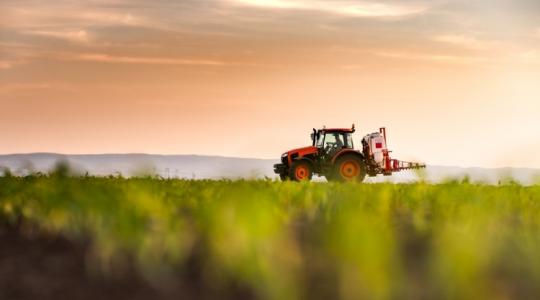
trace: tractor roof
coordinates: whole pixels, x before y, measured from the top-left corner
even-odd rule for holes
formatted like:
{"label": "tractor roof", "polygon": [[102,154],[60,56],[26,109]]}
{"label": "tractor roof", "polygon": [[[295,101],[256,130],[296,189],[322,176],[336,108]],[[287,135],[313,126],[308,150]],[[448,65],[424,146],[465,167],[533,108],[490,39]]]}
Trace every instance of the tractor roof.
{"label": "tractor roof", "polygon": [[353,133],[354,131],[354,129],[352,128],[322,128],[324,129],[320,129],[320,131],[328,132],[332,132],[349,133]]}

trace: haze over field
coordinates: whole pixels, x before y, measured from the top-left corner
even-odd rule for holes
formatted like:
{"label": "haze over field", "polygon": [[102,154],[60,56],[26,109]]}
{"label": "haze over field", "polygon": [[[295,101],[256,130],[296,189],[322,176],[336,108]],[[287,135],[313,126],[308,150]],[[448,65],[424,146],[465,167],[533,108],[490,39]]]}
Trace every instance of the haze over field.
{"label": "haze over field", "polygon": [[[59,162],[68,163],[75,173],[102,176],[125,176],[158,175],[164,178],[213,179],[227,178],[232,179],[242,178],[247,179],[277,178],[272,167],[278,160],[210,156],[182,155],[117,154],[87,155],[64,155],[49,153],[37,153],[33,154],[0,155],[0,176],[3,172],[3,169],[8,168],[14,175],[23,176],[38,172],[48,173],[55,169]],[[495,169],[481,168],[465,168],[446,166],[431,166],[421,172],[411,171],[403,171],[388,177],[380,175],[376,177],[369,177],[364,181],[370,183],[387,181],[396,183],[411,182],[423,179],[429,182],[436,183],[451,179],[462,180],[466,175],[473,181],[494,184],[506,182],[513,180],[523,184],[532,184],[540,182],[540,169],[516,168],[499,168]],[[315,181],[324,181],[324,177],[317,177]]]}
{"label": "haze over field", "polygon": [[58,152],[63,153],[138,153],[193,154],[278,159],[282,151],[309,144],[308,134],[314,126],[344,127],[356,123],[358,137],[386,125],[389,135],[389,146],[399,159],[423,161],[431,165],[540,168],[540,84],[540,2],[536,0],[428,0],[400,1],[393,0],[337,1],[309,0],[232,0],[172,1],[113,0],[71,1],[5,0],[0,2],[0,153]]}

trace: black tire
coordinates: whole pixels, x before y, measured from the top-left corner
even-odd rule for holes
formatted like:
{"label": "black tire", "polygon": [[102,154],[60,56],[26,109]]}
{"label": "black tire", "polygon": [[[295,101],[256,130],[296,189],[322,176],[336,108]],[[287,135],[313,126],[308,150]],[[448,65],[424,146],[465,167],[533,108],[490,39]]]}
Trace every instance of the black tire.
{"label": "black tire", "polygon": [[333,171],[331,177],[333,181],[346,182],[362,182],[366,175],[366,167],[364,162],[359,156],[352,154],[345,154],[337,159],[334,164]]}
{"label": "black tire", "polygon": [[280,174],[279,176],[282,182],[283,181],[288,181],[289,179],[289,177],[288,176],[284,174]]}
{"label": "black tire", "polygon": [[303,160],[293,161],[289,170],[289,178],[294,181],[310,181],[312,177],[313,173],[313,169],[311,164],[307,161]]}
{"label": "black tire", "polygon": [[327,181],[329,182],[334,181],[333,174],[333,172],[328,172],[328,173],[324,175]]}

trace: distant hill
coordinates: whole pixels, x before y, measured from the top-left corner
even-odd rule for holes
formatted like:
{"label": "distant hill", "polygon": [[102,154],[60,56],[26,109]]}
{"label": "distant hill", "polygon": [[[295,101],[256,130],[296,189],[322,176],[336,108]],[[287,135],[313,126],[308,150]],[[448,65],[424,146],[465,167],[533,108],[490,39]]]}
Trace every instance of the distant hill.
{"label": "distant hill", "polygon": [[22,175],[37,171],[47,172],[54,168],[57,162],[62,161],[68,162],[71,167],[78,172],[101,176],[115,174],[121,174],[125,176],[132,176],[144,174],[155,174],[163,177],[196,178],[232,178],[243,177],[250,178],[255,177],[274,176],[272,167],[275,161],[271,160],[243,158],[235,158],[212,156],[186,155],[125,154],[67,155],[52,153],[33,153],[25,154],[0,155],[0,166],[7,167],[15,174]]}
{"label": "distant hill", "polygon": [[[206,179],[233,178],[275,178],[273,171],[273,165],[278,160],[264,159],[224,157],[214,156],[186,155],[123,154],[66,155],[53,153],[32,153],[30,154],[22,154],[0,155],[0,169],[9,168],[13,174],[22,176],[35,172],[46,173],[53,169],[57,162],[62,161],[68,162],[76,172],[83,174],[87,172],[91,175],[102,176],[120,174],[124,176],[132,176],[148,174],[160,175],[165,178],[183,178]],[[421,177],[430,182],[438,182],[451,178],[462,178],[468,174],[471,181],[480,181],[490,183],[497,183],[501,180],[505,181],[511,178],[524,184],[529,184],[540,181],[540,170],[523,168],[499,168],[495,169],[481,168],[464,168],[448,166],[429,166],[423,172],[409,171],[400,172],[388,177],[380,176],[373,178],[368,178],[366,182],[380,182],[384,181],[399,182],[408,182],[417,180]]]}

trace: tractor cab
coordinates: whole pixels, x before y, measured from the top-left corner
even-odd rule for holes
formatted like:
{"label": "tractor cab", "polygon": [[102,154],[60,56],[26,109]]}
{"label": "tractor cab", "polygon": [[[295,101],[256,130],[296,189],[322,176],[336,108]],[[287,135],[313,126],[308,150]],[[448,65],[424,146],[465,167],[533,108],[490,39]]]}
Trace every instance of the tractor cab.
{"label": "tractor cab", "polygon": [[329,129],[324,128],[319,130],[313,129],[313,133],[311,135],[312,142],[312,146],[316,147],[320,154],[331,157],[336,153],[343,149],[353,149],[354,147],[352,138],[352,134],[354,131],[354,127],[343,129],[339,128]]}

